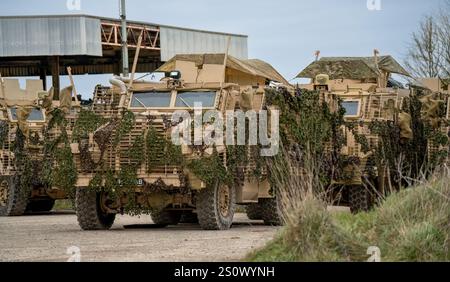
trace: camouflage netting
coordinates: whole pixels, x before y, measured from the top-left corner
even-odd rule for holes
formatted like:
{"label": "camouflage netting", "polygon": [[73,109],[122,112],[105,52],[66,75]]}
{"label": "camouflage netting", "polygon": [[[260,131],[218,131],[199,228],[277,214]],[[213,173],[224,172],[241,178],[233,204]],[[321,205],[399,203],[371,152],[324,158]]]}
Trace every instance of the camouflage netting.
{"label": "camouflage netting", "polygon": [[28,197],[34,184],[39,181],[38,163],[32,161],[30,157],[30,153],[25,145],[26,141],[26,138],[19,127],[17,127],[15,138],[11,146],[11,150],[14,154],[14,163],[17,173],[13,180],[14,181],[19,193],[23,196]]}
{"label": "camouflage netting", "polygon": [[9,125],[7,121],[0,121],[0,147],[4,147],[3,146],[8,137],[9,133]]}
{"label": "camouflage netting", "polygon": [[[302,170],[304,168],[314,174],[314,182],[313,186],[318,188],[314,192],[322,192],[321,188],[328,186],[332,180],[342,173],[336,168],[341,165],[341,159],[339,153],[343,145],[343,135],[340,129],[344,124],[344,112],[341,107],[336,113],[332,111],[329,104],[325,103],[321,94],[315,91],[309,91],[301,89],[297,89],[293,95],[285,90],[266,90],[267,102],[268,106],[276,106],[280,112],[280,133],[283,146],[281,153],[274,157],[265,160],[267,164],[269,173],[269,179],[271,183],[275,184],[275,179],[285,179],[286,177],[282,175],[270,175],[270,171],[281,171],[288,174],[293,173],[287,170],[273,169],[270,167],[284,165],[286,158],[290,158],[290,162],[298,169]],[[336,105],[339,105],[340,101],[336,100]]]}
{"label": "camouflage netting", "polygon": [[218,180],[220,183],[231,184],[233,183],[233,177],[230,173],[232,171],[227,171],[222,160],[215,149],[212,156],[199,158],[186,163],[187,168],[199,178],[203,181],[209,186],[213,186]]}
{"label": "camouflage netting", "polygon": [[378,70],[377,68],[374,57],[325,57],[312,63],[296,76],[299,78],[314,78],[320,74],[328,74],[331,79],[356,79],[358,80],[363,79],[378,78],[380,74],[379,69],[388,73],[393,73],[410,76],[408,72],[393,58],[390,56],[380,56],[378,59]]}
{"label": "camouflage netting", "polygon": [[[73,130],[72,137],[72,142],[77,142],[80,153],[81,170],[84,172],[89,172],[95,170],[100,164],[101,159],[97,161],[94,160],[91,154],[89,146],[89,135],[93,134],[95,140],[99,142],[101,151],[101,156],[103,156],[106,148],[110,141],[111,132],[106,132],[106,128],[110,131],[115,130],[115,124],[109,127],[104,126],[108,121],[91,111],[87,110],[81,110]],[[110,121],[109,123],[114,123],[114,121]],[[97,130],[99,132],[94,135]],[[99,130],[100,127],[104,130]]]}
{"label": "camouflage netting", "polygon": [[[243,150],[232,151],[230,146],[227,161],[229,169],[225,167],[223,156],[218,153],[215,148],[211,154],[205,152],[205,146],[194,146],[194,150],[198,151],[198,157],[192,158],[184,158],[181,151],[181,146],[174,145],[166,134],[162,133],[155,128],[153,123],[154,117],[147,117],[147,128],[141,135],[133,136],[130,141],[130,132],[135,126],[135,117],[131,111],[124,111],[119,119],[106,120],[90,111],[82,111],[74,127],[73,139],[79,146],[81,166],[81,171],[88,173],[94,172],[94,178],[89,182],[89,187],[98,191],[106,192],[112,200],[125,197],[127,203],[122,212],[133,214],[148,213],[155,209],[155,206],[143,206],[136,203],[136,194],[132,193],[137,185],[138,171],[144,168],[146,173],[151,173],[162,167],[178,167],[179,177],[183,187],[174,190],[183,193],[188,193],[187,171],[193,174],[208,185],[213,185],[217,181],[228,184],[232,184],[233,179],[240,179],[244,180],[242,166],[246,165],[250,158],[257,159],[257,150],[239,146],[235,147]],[[144,183],[142,194],[159,197],[163,191],[173,190],[174,187],[169,186],[161,180],[154,183]],[[114,154],[119,154],[122,160],[128,160],[128,164],[123,164],[117,172],[114,167],[106,163],[104,154],[106,150]],[[93,141],[100,150],[100,156],[99,160],[94,160],[89,150],[89,135],[93,135]],[[253,177],[261,177],[261,163],[255,160],[256,166]],[[120,143],[125,140],[132,145],[126,149],[121,148]],[[166,120],[166,131],[169,132],[173,124]]]}
{"label": "camouflage netting", "polygon": [[[181,164],[181,148],[172,144],[153,127],[151,118],[148,119],[149,129],[134,138],[130,147],[126,150],[121,149],[120,144],[123,139],[128,137],[136,122],[134,114],[127,110],[122,112],[121,117],[107,120],[91,111],[83,110],[75,125],[73,139],[78,145],[80,153],[81,171],[87,173],[95,173],[94,177],[89,184],[89,188],[108,193],[109,197],[113,200],[123,196],[127,196],[124,211],[131,214],[147,213],[151,211],[148,206],[138,206],[133,191],[137,184],[137,172],[144,164],[147,173],[151,173],[155,167],[167,165],[175,166]],[[105,153],[108,149],[114,154],[118,154],[123,159],[128,159],[130,163],[122,165],[119,171],[105,162]],[[147,194],[157,193],[159,189],[163,189],[164,183],[146,184],[143,192]],[[91,134],[94,142],[101,152],[99,158],[95,161],[91,153],[89,141]]]}
{"label": "camouflage netting", "polygon": [[[29,194],[33,187],[39,187],[51,189],[58,188],[66,192],[68,196],[73,196],[73,193],[77,178],[77,174],[76,167],[74,162],[67,131],[68,124],[65,111],[70,110],[70,105],[66,106],[64,111],[58,108],[53,108],[52,102],[53,88],[48,92],[39,92],[39,98],[43,99],[43,108],[46,112],[46,116],[48,123],[39,131],[30,131],[29,123],[27,120],[34,107],[30,106],[21,106],[17,108],[17,118],[18,122],[15,131],[15,139],[12,143],[10,149],[14,154],[15,180],[21,192]],[[0,143],[3,144],[9,134],[9,122],[2,122],[0,125]],[[71,87],[62,90],[63,94],[66,98],[65,104],[68,104],[71,98]]]}
{"label": "camouflage netting", "polygon": [[[391,188],[399,187],[406,184],[404,179],[417,179],[432,172],[442,166],[449,153],[448,136],[441,131],[442,125],[446,125],[445,115],[446,111],[444,102],[436,100],[430,101],[431,97],[420,91],[414,91],[415,95],[405,100],[401,111],[393,109],[397,117],[396,122],[392,121],[375,120],[369,123],[369,129],[372,135],[379,135],[379,143],[369,144],[366,136],[359,134],[357,129],[363,125],[358,122],[344,122],[344,110],[341,106],[337,112],[330,111],[329,105],[321,102],[320,93],[296,89],[294,96],[284,91],[270,90],[266,92],[268,105],[277,105],[280,111],[281,138],[286,151],[299,167],[304,166],[306,161],[315,163],[315,170],[321,181],[317,186],[325,187],[330,184],[332,180],[350,180],[355,176],[354,172],[361,169],[363,174],[357,177],[368,177],[374,179],[378,174],[373,169],[377,166],[379,174],[381,168],[386,167]],[[345,141],[342,132],[343,127],[352,132],[357,143],[361,144],[361,151],[369,156],[367,167],[361,168],[361,160],[356,156],[347,156],[340,153]],[[430,151],[429,146],[432,142],[440,150]],[[330,144],[331,148],[326,148],[325,144]],[[269,159],[269,165],[273,159]]]}
{"label": "camouflage netting", "polygon": [[[360,164],[358,157],[346,157],[340,153],[345,141],[342,126],[351,131],[366,153],[372,152],[372,159],[378,167],[388,166],[391,172],[391,183],[400,183],[402,175],[418,176],[424,165],[435,166],[438,162],[431,163],[427,155],[427,144],[429,139],[436,139],[442,146],[449,140],[438,134],[438,128],[434,127],[442,118],[442,105],[433,108],[440,111],[423,111],[420,92],[405,101],[400,122],[375,121],[370,124],[370,130],[380,136],[380,143],[371,148],[365,137],[357,134],[358,123],[349,123],[344,120],[345,111],[337,98],[333,107],[324,102],[322,95],[318,92],[299,89],[293,95],[285,90],[266,89],[266,107],[277,107],[280,111],[281,140],[284,148],[281,153],[273,158],[264,158],[259,155],[259,146],[228,146],[225,165],[223,157],[214,147],[212,154],[207,154],[201,145],[192,148],[200,153],[197,158],[183,158],[180,146],[176,146],[168,139],[170,135],[162,133],[155,128],[153,122],[155,117],[148,117],[145,131],[140,134],[129,134],[136,125],[135,114],[126,110],[122,112],[120,118],[105,119],[90,111],[82,111],[73,130],[73,141],[79,144],[81,171],[88,173],[94,172],[95,176],[90,182],[89,187],[98,191],[105,191],[113,199],[127,195],[126,212],[136,214],[150,212],[149,207],[137,205],[135,194],[131,192],[136,188],[138,171],[142,169],[151,174],[159,167],[177,167],[181,183],[187,184],[188,171],[210,186],[217,180],[227,184],[243,185],[246,177],[262,180],[266,177],[273,181],[271,166],[282,158],[291,158],[300,169],[308,163],[314,163],[317,175],[318,187],[327,187],[333,180],[351,177],[346,169]],[[73,163],[68,156],[64,130],[58,147],[60,153],[55,155],[60,164],[66,164],[57,173],[65,172]],[[144,184],[142,193],[150,195],[173,189],[168,187],[162,180],[152,184]],[[116,172],[114,164],[104,162],[106,151],[129,161]],[[94,160],[91,154],[89,140],[93,140],[100,151],[100,157]],[[165,118],[165,123],[168,133],[173,124]],[[120,145],[125,139],[130,146],[123,150]],[[243,168],[250,164],[253,168],[250,174]],[[189,189],[174,190],[181,193],[188,193]],[[72,186],[72,178],[68,179],[67,187]],[[402,160],[402,171],[397,170]],[[263,171],[269,174],[265,177]]]}
{"label": "camouflage netting", "polygon": [[64,110],[60,109],[54,109],[49,113],[50,119],[44,131],[44,156],[42,174],[42,183],[49,187],[55,187],[65,191],[68,197],[74,197],[74,190],[77,180],[77,171],[70,145],[69,137],[67,132],[68,122]]}
{"label": "camouflage netting", "polygon": [[71,108],[72,104],[72,95],[73,87],[71,86],[69,87],[67,87],[61,90],[59,96],[60,105],[59,107],[64,113],[68,114]]}
{"label": "camouflage netting", "polygon": [[29,126],[27,120],[29,117],[33,109],[33,107],[28,106],[26,107],[18,107],[17,110],[17,114],[18,126],[23,134],[26,136],[29,136]]}
{"label": "camouflage netting", "polygon": [[[374,120],[369,123],[369,127],[370,133],[379,137],[378,143],[370,146],[365,136],[359,135],[352,130],[356,140],[361,146],[364,153],[370,153],[369,162],[380,170],[385,167],[389,183],[392,188],[396,188],[428,175],[444,165],[449,154],[449,139],[448,135],[442,132],[443,126],[448,126],[445,118],[446,110],[446,106],[443,100],[436,100],[430,101],[431,96],[428,95],[421,90],[415,90],[412,95],[404,100],[401,110],[396,109],[396,121],[378,120]],[[350,126],[347,124],[348,128],[353,129],[357,124]],[[366,171],[371,175],[375,175],[374,171]],[[434,146],[439,149],[433,150],[429,149]]]}

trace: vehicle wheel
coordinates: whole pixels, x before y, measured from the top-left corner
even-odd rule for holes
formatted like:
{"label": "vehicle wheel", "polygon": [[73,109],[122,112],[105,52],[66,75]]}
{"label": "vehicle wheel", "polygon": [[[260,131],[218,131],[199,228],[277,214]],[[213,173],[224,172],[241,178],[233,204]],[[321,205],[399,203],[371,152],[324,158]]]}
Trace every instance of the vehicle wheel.
{"label": "vehicle wheel", "polygon": [[175,211],[162,210],[160,211],[151,212],[151,217],[153,222],[157,225],[163,227],[165,227],[169,225],[176,225],[180,222],[181,216],[181,212]]}
{"label": "vehicle wheel", "polygon": [[246,211],[247,217],[251,220],[262,220],[261,209],[259,202],[258,204],[251,204],[246,206]]}
{"label": "vehicle wheel", "polygon": [[352,186],[350,187],[349,188],[349,201],[350,209],[352,213],[357,213],[362,212],[369,211],[371,207],[370,195],[368,190],[365,187],[361,186]]}
{"label": "vehicle wheel", "polygon": [[81,189],[77,189],[76,194],[76,212],[79,225],[83,230],[107,230],[111,228],[114,222],[116,215],[108,212],[103,208],[104,204],[103,203],[106,196],[105,192],[98,192],[90,190],[87,188],[83,188]]}
{"label": "vehicle wheel", "polygon": [[281,208],[279,201],[275,198],[260,198],[259,201],[261,216],[264,221],[265,225],[279,226],[283,226],[284,222],[282,215]]}
{"label": "vehicle wheel", "polygon": [[55,200],[53,199],[47,199],[43,200],[40,200],[30,201],[27,206],[26,210],[32,212],[48,212],[52,210],[54,206],[55,202]]}
{"label": "vehicle wheel", "polygon": [[18,216],[23,215],[26,209],[29,199],[30,191],[21,191],[20,186],[19,177],[10,176],[0,177],[0,216]]}
{"label": "vehicle wheel", "polygon": [[209,230],[226,230],[231,228],[233,220],[235,208],[235,189],[226,185],[220,185],[218,182],[216,185],[207,188],[200,191],[197,196],[197,213],[199,222],[202,229]]}
{"label": "vehicle wheel", "polygon": [[198,217],[197,213],[195,213],[191,211],[192,212],[184,212],[181,216],[180,223],[197,224],[199,223]]}

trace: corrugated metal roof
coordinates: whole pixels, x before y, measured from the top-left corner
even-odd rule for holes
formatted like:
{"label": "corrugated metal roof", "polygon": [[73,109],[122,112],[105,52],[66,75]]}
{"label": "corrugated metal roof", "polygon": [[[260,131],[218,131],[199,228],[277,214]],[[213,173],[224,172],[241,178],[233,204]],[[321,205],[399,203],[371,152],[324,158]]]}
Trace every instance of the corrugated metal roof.
{"label": "corrugated metal roof", "polygon": [[[23,56],[85,55],[92,56],[101,56],[101,42],[100,23],[104,21],[118,22],[118,19],[107,18],[87,15],[43,15],[41,16],[0,16],[0,57]],[[222,53],[226,51],[228,38],[231,37],[231,44],[229,53],[237,58],[248,59],[248,37],[244,35],[201,30],[128,20],[129,24],[143,25],[160,28],[161,32],[161,61],[166,61],[180,53]]]}
{"label": "corrugated metal roof", "polygon": [[[80,14],[69,14],[65,15],[61,14],[59,15],[27,15],[19,16],[0,16],[0,19],[17,18],[17,19],[30,18],[51,18],[74,17],[81,17],[90,18],[107,21],[111,21],[115,22],[120,21],[120,19],[114,18],[96,16],[92,15]],[[248,38],[248,35],[232,33],[213,31],[198,29],[174,26],[154,23],[142,21],[136,21],[127,19],[127,22],[133,24],[137,24],[150,26],[157,27],[164,27],[183,30],[190,31],[203,32],[212,34],[216,34],[229,35],[243,37]]]}
{"label": "corrugated metal roof", "polygon": [[60,17],[57,16],[53,17],[0,17],[0,57],[41,56],[64,56],[75,55],[102,56],[102,50],[100,30],[100,20],[95,18],[80,16],[68,16]]}

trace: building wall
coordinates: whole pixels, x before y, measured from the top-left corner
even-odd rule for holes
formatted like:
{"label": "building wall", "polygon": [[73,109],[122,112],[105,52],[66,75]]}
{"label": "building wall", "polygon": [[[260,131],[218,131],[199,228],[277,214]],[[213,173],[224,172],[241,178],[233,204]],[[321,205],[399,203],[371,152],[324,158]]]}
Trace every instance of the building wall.
{"label": "building wall", "polygon": [[178,54],[191,54],[214,53],[226,53],[228,42],[228,38],[231,38],[229,54],[239,59],[248,59],[248,49],[247,36],[235,35],[231,35],[211,32],[191,30],[187,29],[171,27],[160,27],[161,57],[161,61],[167,61]]}
{"label": "building wall", "polygon": [[[107,73],[115,71],[116,64],[121,58],[120,52],[111,52],[103,54],[103,50],[110,50],[111,46],[102,46],[102,35],[101,24],[106,22],[120,24],[120,20],[104,18],[86,15],[53,15],[49,16],[0,16],[0,71],[3,76],[35,76],[41,74],[41,68],[46,57],[60,56],[61,65],[71,65],[74,74],[91,73],[89,74]],[[161,62],[167,61],[177,54],[192,53],[196,54],[211,53],[224,53],[227,48],[228,38],[231,38],[229,54],[240,59],[248,59],[248,36],[189,29],[180,27],[160,26],[156,24],[141,22],[129,21],[129,25],[144,26],[154,28],[160,28],[159,46],[161,50],[150,52],[151,61],[147,61],[145,67],[142,63],[138,63],[138,71],[144,72],[153,70],[159,66]],[[77,56],[83,56],[83,60],[77,60]],[[145,52],[141,52],[141,61],[143,57]],[[160,56],[160,62],[157,62],[158,56]],[[47,75],[51,72],[48,68]],[[116,49],[121,48],[115,45]]]}
{"label": "building wall", "polygon": [[0,18],[0,57],[39,56],[58,56],[77,55],[102,56],[102,52],[100,23],[99,19],[81,16],[57,16],[53,17],[8,17]]}

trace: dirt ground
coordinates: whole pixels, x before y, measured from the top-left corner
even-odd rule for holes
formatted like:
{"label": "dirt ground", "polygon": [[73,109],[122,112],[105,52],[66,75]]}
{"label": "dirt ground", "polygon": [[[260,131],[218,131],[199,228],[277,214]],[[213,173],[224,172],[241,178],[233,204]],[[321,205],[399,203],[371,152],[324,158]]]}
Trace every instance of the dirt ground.
{"label": "dirt ground", "polygon": [[78,225],[75,214],[68,212],[56,212],[51,214],[16,217],[0,217],[0,261],[58,261],[63,262],[75,257],[85,261],[152,261],[193,261],[197,262],[212,261],[238,261],[255,248],[259,248],[274,237],[279,228],[264,226],[261,222],[248,220],[245,214],[237,214],[232,229],[227,231],[203,231],[196,225],[183,224],[164,228],[157,228],[153,225],[149,216],[133,217],[119,215],[111,231],[81,231]]}

